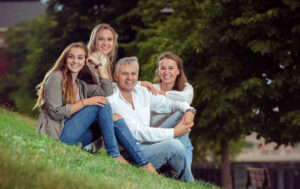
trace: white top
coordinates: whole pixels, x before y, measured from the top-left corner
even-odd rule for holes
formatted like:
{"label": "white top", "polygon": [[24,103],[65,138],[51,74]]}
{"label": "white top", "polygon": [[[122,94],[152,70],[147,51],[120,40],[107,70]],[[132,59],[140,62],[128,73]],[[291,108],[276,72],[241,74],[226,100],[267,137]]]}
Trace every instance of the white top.
{"label": "white top", "polygon": [[[193,99],[193,88],[190,84],[186,82],[183,91],[178,91],[174,90],[168,91],[166,93],[166,97],[172,100],[182,101],[183,102],[188,102],[186,103],[191,104]],[[159,84],[153,84],[153,85],[156,89],[161,90]]]}
{"label": "white top", "polygon": [[[166,97],[171,100],[177,101],[186,102],[190,105],[192,103],[193,97],[193,88],[190,84],[186,82],[185,85],[185,87],[183,91],[178,91],[174,90],[168,91],[166,93]],[[151,112],[151,124],[150,122],[151,127],[157,127],[161,125],[172,113],[161,113]],[[153,85],[157,90],[161,90],[159,82],[158,84],[153,84]]]}
{"label": "white top", "polygon": [[77,102],[81,100],[80,98],[79,89],[78,87],[78,89],[75,96],[75,102]]}
{"label": "white top", "polygon": [[117,113],[121,115],[125,120],[132,134],[136,141],[140,143],[147,142],[157,142],[165,140],[174,138],[174,128],[165,129],[167,128],[150,128],[150,111],[154,111],[160,113],[168,113],[177,111],[186,112],[187,109],[192,108],[186,102],[172,101],[168,99],[162,95],[154,95],[150,92],[144,87],[136,85],[132,92],[133,103],[135,109],[125,100],[117,86],[114,89],[114,95],[107,97],[111,105],[113,113]]}

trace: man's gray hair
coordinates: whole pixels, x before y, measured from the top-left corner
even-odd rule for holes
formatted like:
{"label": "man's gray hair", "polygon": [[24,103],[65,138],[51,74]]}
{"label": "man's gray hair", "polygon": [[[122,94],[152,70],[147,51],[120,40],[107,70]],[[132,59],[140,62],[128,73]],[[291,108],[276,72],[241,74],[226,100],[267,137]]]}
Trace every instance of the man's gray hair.
{"label": "man's gray hair", "polygon": [[119,68],[121,65],[131,65],[133,64],[137,66],[137,67],[139,71],[139,65],[137,57],[133,56],[135,57],[127,57],[120,59],[116,62],[115,71],[116,74],[118,74]]}

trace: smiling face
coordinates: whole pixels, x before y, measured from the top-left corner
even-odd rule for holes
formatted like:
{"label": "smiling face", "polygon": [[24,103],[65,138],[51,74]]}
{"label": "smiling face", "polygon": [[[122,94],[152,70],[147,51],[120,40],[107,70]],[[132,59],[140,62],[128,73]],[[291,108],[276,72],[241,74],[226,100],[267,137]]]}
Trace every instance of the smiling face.
{"label": "smiling face", "polygon": [[137,65],[133,64],[123,64],[125,65],[120,65],[117,73],[115,73],[114,77],[121,92],[131,92],[135,86],[137,82],[138,78],[138,69]]}
{"label": "smiling face", "polygon": [[66,58],[66,64],[69,71],[73,73],[77,73],[82,69],[85,64],[85,59],[86,55],[84,50],[82,48],[76,47],[72,47],[69,51]]}
{"label": "smiling face", "polygon": [[97,50],[98,50],[106,55],[108,55],[113,51],[114,45],[114,36],[112,31],[108,29],[103,29],[99,31],[97,35],[97,40],[96,44]]}
{"label": "smiling face", "polygon": [[163,84],[175,84],[176,79],[180,72],[178,68],[177,64],[174,60],[165,58],[161,60],[160,59],[159,66],[159,76]]}

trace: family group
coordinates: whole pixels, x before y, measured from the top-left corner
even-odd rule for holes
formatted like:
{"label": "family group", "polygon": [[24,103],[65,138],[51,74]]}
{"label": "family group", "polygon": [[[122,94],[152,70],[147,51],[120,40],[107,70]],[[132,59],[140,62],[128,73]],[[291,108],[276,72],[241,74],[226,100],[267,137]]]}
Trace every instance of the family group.
{"label": "family group", "polygon": [[34,108],[39,108],[41,112],[38,119],[37,132],[45,134],[54,139],[70,145],[76,145],[80,143],[82,148],[84,148],[100,138],[102,138],[107,155],[122,163],[128,163],[128,158],[121,156],[120,144],[134,161],[138,167],[155,174],[161,173],[161,168],[167,165],[175,178],[187,182],[194,182],[191,168],[193,147],[189,135],[194,124],[195,109],[190,106],[193,98],[193,88],[187,81],[183,68],[183,62],[178,56],[170,52],[163,52],[158,60],[158,66],[153,84],[147,81],[138,81],[139,71],[139,65],[137,57],[125,57],[116,61],[116,57],[118,45],[118,33],[108,24],[99,24],[93,30],[87,45],[80,42],[72,43],[66,47],[52,67],[46,74],[43,80],[37,87],[38,100]]}

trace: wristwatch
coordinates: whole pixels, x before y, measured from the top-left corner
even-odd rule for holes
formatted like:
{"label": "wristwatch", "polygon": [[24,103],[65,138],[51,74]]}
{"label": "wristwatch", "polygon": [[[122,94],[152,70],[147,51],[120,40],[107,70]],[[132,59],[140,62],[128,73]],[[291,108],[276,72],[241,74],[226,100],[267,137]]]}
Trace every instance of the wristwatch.
{"label": "wristwatch", "polygon": [[195,115],[196,113],[196,109],[192,107],[190,109],[189,107],[186,111],[186,112],[190,111],[191,112]]}
{"label": "wristwatch", "polygon": [[102,66],[102,63],[99,63],[97,66],[96,64],[94,68],[97,69],[98,69],[99,66]]}

